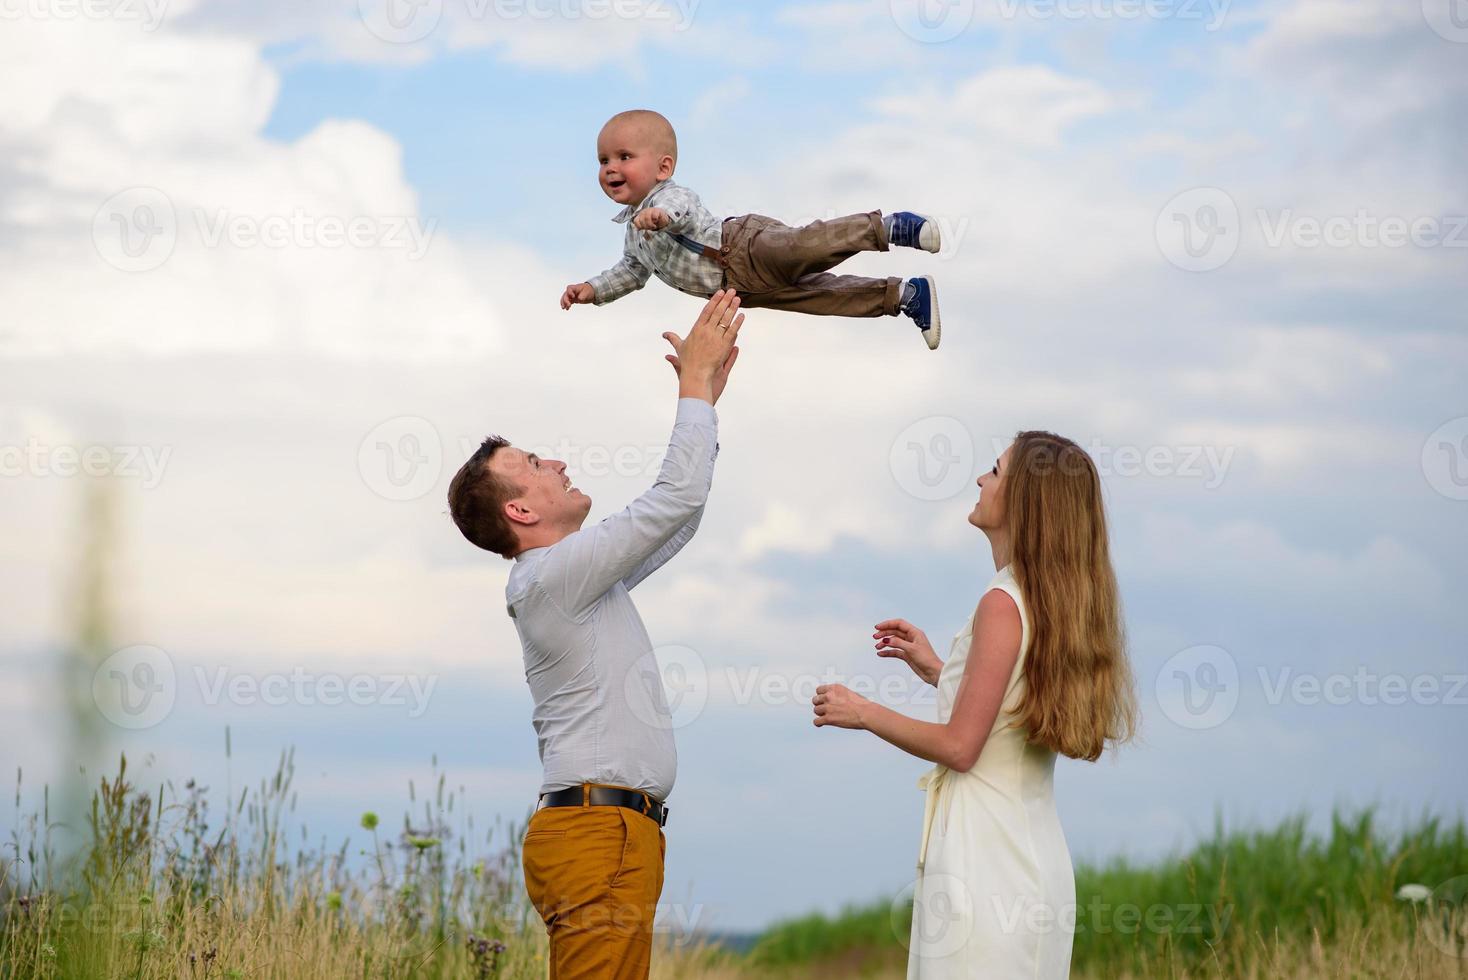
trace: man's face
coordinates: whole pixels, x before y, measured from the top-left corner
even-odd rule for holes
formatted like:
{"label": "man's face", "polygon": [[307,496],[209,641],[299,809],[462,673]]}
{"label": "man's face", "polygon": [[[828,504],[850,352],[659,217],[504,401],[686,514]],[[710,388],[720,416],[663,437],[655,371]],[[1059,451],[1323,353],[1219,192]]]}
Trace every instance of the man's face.
{"label": "man's face", "polygon": [[[590,510],[591,498],[573,486],[566,475],[564,462],[543,458],[511,446],[494,453],[489,462],[491,470],[521,488],[521,494],[508,502],[517,508],[511,515],[517,524],[533,524],[551,528],[579,528]],[[533,520],[515,519],[530,516]]]}
{"label": "man's face", "polygon": [[598,138],[597,147],[600,185],[609,198],[621,205],[635,205],[641,202],[658,182],[671,176],[673,166],[672,157],[661,153],[643,127],[630,123],[619,123],[604,127]]}

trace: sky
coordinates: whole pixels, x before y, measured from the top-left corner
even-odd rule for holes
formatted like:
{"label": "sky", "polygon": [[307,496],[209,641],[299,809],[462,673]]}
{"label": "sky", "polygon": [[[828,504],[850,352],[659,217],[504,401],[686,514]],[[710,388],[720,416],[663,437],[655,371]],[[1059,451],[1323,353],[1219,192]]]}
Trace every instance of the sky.
{"label": "sky", "polygon": [[651,106],[678,128],[678,177],[719,214],[764,213],[792,223],[871,209],[921,211],[941,224],[943,250],[860,255],[842,267],[863,275],[934,275],[943,314],[943,346],[930,354],[908,322],[749,313],[736,374],[719,406],[721,451],[707,513],[695,542],[635,593],[673,702],[680,767],[671,805],[663,920],[730,931],[899,893],[913,878],[926,765],[865,733],[812,727],[809,690],[828,679],[867,685],[891,706],[931,719],[932,695],[870,645],[872,624],[899,615],[925,628],[943,656],[995,571],[985,538],[966,523],[980,475],[1019,429],[1050,428],[1086,446],[1100,465],[1144,725],[1137,741],[1093,764],[1059,760],[1056,801],[1076,861],[1162,858],[1225,824],[1245,826],[1376,803],[1387,820],[1464,812],[1460,751],[1468,734],[1468,548],[1468,185],[1465,180],[1468,19],[1457,0],[892,0],[789,4],[711,0],[269,0],[247,5],[166,0],[3,0],[0,54],[0,479],[3,494],[0,772],[24,769],[24,811],[69,770],[60,654],[72,643],[88,494],[102,482],[114,509],[109,658],[83,686],[110,752],[125,751],[155,779],[196,777],[216,792],[270,775],[283,748],[295,747],[299,820],[329,838],[361,840],[360,812],[401,813],[438,765],[484,823],[524,818],[540,779],[520,652],[502,601],[508,563],[468,546],[445,515],[448,478],[490,431],[566,462],[600,520],[651,483],[673,418],[676,387],[660,334],[690,326],[700,304],[656,282],[610,306],[558,309],[560,290],[613,264],[622,238],[594,175],[596,130],[616,110]]}

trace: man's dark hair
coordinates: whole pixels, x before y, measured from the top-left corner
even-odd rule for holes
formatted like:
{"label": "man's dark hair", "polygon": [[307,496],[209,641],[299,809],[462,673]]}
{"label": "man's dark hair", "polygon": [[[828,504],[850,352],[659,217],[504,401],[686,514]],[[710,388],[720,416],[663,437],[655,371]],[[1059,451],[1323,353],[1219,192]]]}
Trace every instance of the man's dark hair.
{"label": "man's dark hair", "polygon": [[496,451],[509,445],[507,440],[491,434],[460,468],[451,481],[448,492],[448,501],[452,518],[466,539],[476,546],[511,559],[520,549],[513,524],[504,511],[504,503],[523,493],[523,489],[490,469],[490,459]]}

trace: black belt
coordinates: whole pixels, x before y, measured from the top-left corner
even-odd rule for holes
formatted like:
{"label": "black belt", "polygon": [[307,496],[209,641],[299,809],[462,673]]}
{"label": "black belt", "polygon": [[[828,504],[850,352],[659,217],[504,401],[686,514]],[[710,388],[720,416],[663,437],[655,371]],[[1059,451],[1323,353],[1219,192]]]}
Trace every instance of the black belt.
{"label": "black belt", "polygon": [[540,806],[555,807],[593,805],[597,806],[604,805],[620,806],[635,810],[654,820],[660,826],[666,826],[669,809],[666,805],[654,799],[644,792],[623,788],[592,784],[584,784],[542,794],[539,798]]}

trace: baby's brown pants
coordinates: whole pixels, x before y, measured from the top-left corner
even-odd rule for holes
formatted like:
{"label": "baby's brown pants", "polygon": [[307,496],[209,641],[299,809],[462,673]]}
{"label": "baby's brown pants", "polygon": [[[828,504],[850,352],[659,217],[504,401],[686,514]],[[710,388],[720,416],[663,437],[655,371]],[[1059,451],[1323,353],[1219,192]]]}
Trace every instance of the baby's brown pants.
{"label": "baby's brown pants", "polygon": [[723,224],[720,263],[725,268],[725,287],[737,290],[743,307],[778,309],[817,315],[871,317],[898,314],[903,280],[897,277],[877,278],[831,274],[825,271],[860,251],[888,251],[888,243],[879,210],[813,222],[796,228],[764,215],[752,214],[728,218]]}

